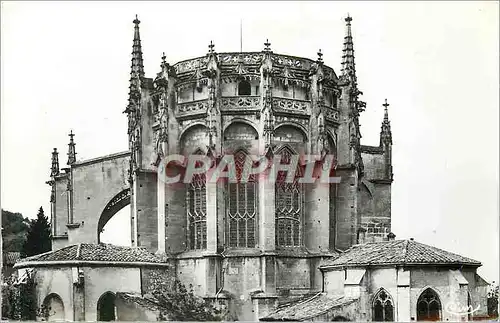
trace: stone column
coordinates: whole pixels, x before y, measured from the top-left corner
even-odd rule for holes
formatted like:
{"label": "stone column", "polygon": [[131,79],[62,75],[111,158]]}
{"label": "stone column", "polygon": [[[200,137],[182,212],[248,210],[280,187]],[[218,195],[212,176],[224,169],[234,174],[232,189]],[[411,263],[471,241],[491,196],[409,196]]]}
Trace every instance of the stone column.
{"label": "stone column", "polygon": [[157,182],[157,190],[158,220],[157,218],[158,224],[158,248],[157,253],[164,254],[166,250],[165,244],[166,234],[165,230],[166,218],[166,212],[165,183],[160,174],[158,175]]}
{"label": "stone column", "polygon": [[330,233],[329,231],[330,227],[329,199],[330,191],[327,183],[321,183],[318,178],[314,183],[304,185],[306,202],[305,205],[305,212],[304,235],[306,239],[305,244],[309,251],[314,253],[327,252],[329,251]]}
{"label": "stone column", "polygon": [[207,178],[206,187],[206,213],[207,247],[207,254],[217,254],[217,237],[218,233],[217,226],[217,183],[210,180],[210,178]]}
{"label": "stone column", "polygon": [[131,190],[131,202],[130,207],[131,215],[130,220],[131,218],[131,238],[132,246],[137,247],[138,245],[138,238],[137,234],[138,230],[137,219],[137,179],[135,174],[133,174],[131,178],[130,188]]}
{"label": "stone column", "polygon": [[205,256],[206,266],[205,278],[206,288],[206,295],[216,295],[218,286],[217,278],[220,269],[219,258],[217,253],[218,221],[217,213],[218,189],[218,183],[210,180],[208,176],[206,184],[206,221],[207,247]]}

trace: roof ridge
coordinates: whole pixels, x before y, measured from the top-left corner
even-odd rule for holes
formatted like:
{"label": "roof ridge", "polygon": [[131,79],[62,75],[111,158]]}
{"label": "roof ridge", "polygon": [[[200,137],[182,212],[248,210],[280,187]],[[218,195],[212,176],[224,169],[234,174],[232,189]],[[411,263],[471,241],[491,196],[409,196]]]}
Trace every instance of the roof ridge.
{"label": "roof ridge", "polygon": [[82,243],[79,243],[77,247],[76,258],[77,259],[79,259],[81,254],[81,251]]}
{"label": "roof ridge", "polygon": [[402,240],[404,241],[403,258],[403,264],[407,264],[408,262],[407,256],[408,254],[408,248],[410,240]]}

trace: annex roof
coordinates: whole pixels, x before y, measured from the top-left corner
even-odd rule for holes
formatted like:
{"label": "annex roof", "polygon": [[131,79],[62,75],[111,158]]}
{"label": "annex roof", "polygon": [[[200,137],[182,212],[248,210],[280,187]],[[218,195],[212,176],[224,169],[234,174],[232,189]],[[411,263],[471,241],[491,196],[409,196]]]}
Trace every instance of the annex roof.
{"label": "annex roof", "polygon": [[367,243],[353,246],[342,254],[337,258],[321,266],[320,268],[342,267],[349,266],[399,265],[465,265],[478,267],[482,265],[479,261],[458,255],[444,250],[415,241],[411,240],[397,240]]}
{"label": "annex roof", "polygon": [[64,247],[60,249],[29,257],[23,259],[13,267],[18,268],[35,267],[57,265],[80,265],[85,264],[89,265],[128,266],[154,265],[158,266],[167,265],[164,259],[150,252],[144,248],[119,246],[108,244],[95,244],[81,243]]}
{"label": "annex roof", "polygon": [[304,321],[323,314],[332,309],[345,306],[358,300],[354,299],[342,297],[330,297],[323,293],[319,293],[314,296],[310,297],[294,302],[286,304],[280,306],[274,311],[265,317],[258,320],[263,321]]}

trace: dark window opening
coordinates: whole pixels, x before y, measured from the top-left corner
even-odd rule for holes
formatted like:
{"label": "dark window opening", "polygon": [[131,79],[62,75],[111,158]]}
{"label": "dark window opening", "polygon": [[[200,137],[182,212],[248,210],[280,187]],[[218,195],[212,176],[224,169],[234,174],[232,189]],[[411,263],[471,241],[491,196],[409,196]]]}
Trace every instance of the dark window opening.
{"label": "dark window opening", "polygon": [[251,95],[251,86],[249,82],[244,80],[238,84],[238,95]]}
{"label": "dark window opening", "polygon": [[384,290],[380,290],[378,294],[376,295],[373,306],[373,321],[381,322],[386,321],[394,321],[394,308],[393,304],[392,299]]}
{"label": "dark window opening", "polygon": [[438,295],[433,290],[429,288],[424,291],[419,298],[417,304],[417,321],[440,321],[441,311],[441,304]]}

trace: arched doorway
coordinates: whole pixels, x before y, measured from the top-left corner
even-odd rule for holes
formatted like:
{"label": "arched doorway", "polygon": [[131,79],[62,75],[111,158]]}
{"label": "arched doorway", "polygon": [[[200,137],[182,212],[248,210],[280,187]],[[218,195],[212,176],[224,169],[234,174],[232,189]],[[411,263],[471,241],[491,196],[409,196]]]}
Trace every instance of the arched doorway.
{"label": "arched doorway", "polygon": [[342,321],[346,322],[351,321],[345,317],[341,316],[336,316],[331,320],[334,321]]}
{"label": "arched doorway", "polygon": [[97,305],[97,317],[98,321],[112,321],[116,320],[116,308],[115,301],[116,297],[114,293],[110,292],[105,292],[99,299]]}
{"label": "arched doorway", "polygon": [[44,299],[42,308],[41,309],[41,316],[44,320],[49,321],[64,321],[65,319],[64,304],[60,296],[54,293],[50,294]]}
{"label": "arched doorway", "polygon": [[420,296],[417,303],[417,321],[439,321],[441,318],[441,303],[439,297],[435,291],[428,287]]}

